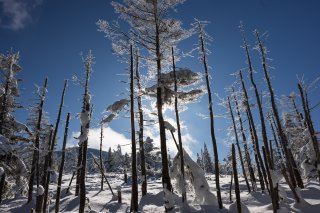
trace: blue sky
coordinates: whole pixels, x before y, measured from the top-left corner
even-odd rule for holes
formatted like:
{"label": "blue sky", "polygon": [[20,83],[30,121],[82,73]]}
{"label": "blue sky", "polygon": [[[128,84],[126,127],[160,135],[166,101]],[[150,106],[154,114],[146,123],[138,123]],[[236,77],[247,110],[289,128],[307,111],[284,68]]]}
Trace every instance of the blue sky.
{"label": "blue sky", "polygon": [[[20,51],[23,70],[19,76],[23,80],[20,85],[22,97],[18,100],[25,106],[30,105],[35,91],[34,84],[41,85],[45,77],[49,76],[48,96],[45,103],[45,108],[49,113],[52,122],[54,122],[64,79],[71,79],[73,75],[83,76],[83,67],[81,62],[80,53],[86,53],[91,49],[96,61],[90,85],[90,90],[93,95],[94,115],[93,128],[97,128],[97,124],[106,106],[119,99],[126,96],[120,94],[126,92],[124,84],[119,80],[125,80],[125,76],[117,75],[125,72],[126,66],[118,62],[116,58],[111,51],[111,44],[102,33],[98,32],[95,24],[98,19],[105,19],[111,21],[117,17],[108,0],[34,0],[30,1],[14,0],[0,0],[0,52],[4,53],[10,50]],[[238,27],[240,20],[244,22],[248,39],[252,47],[255,41],[252,31],[257,28],[262,32],[269,31],[269,37],[266,44],[270,52],[269,57],[273,59],[269,64],[276,68],[271,71],[273,77],[272,82],[277,95],[288,94],[292,91],[297,91],[297,76],[304,76],[306,80],[311,81],[319,75],[320,21],[320,3],[316,0],[303,1],[299,0],[187,0],[184,4],[177,7],[178,12],[169,15],[182,20],[185,28],[189,28],[192,21],[196,18],[210,21],[207,31],[214,39],[211,48],[212,53],[209,57],[209,63],[212,68],[212,85],[214,93],[218,93],[221,97],[225,96],[224,88],[233,82],[234,78],[230,74],[240,69],[246,70],[245,56],[241,44],[241,39]],[[202,148],[205,141],[211,150],[209,127],[209,120],[202,120],[197,113],[207,114],[207,100],[204,96],[200,102],[189,107],[188,111],[181,113],[181,118],[186,127],[183,133],[190,149],[194,155]],[[73,133],[79,131],[79,120],[74,117],[81,110],[81,102],[82,88],[69,82],[63,116],[70,111],[73,116],[70,129]],[[105,147],[119,143],[125,144],[129,142],[129,121],[126,117],[115,121],[106,130]],[[230,124],[228,120],[216,117],[215,126],[221,160],[228,151],[224,142],[226,138],[225,128]],[[189,67],[196,71],[204,71],[196,57],[183,60],[176,65],[180,67]],[[254,65],[257,72],[256,77],[260,89],[265,89],[265,83],[262,79],[262,72],[259,60],[255,58]],[[196,36],[180,43],[178,47],[183,51],[189,51],[197,41]],[[319,89],[310,94],[310,99],[314,105],[320,100]],[[226,111],[217,105],[218,99],[214,97],[214,111],[218,116]],[[26,109],[19,109],[16,116],[21,120],[26,119]],[[315,117],[319,114],[319,107],[312,112]],[[155,131],[149,130],[150,135],[156,136]],[[95,147],[96,142],[93,138],[91,146]],[[98,130],[94,129],[93,134],[98,136]],[[319,129],[319,122],[315,122],[316,128]],[[254,51],[250,51],[252,55],[258,55]],[[129,150],[130,146],[125,146],[124,150]],[[249,82],[246,78],[246,82],[249,87]]]}

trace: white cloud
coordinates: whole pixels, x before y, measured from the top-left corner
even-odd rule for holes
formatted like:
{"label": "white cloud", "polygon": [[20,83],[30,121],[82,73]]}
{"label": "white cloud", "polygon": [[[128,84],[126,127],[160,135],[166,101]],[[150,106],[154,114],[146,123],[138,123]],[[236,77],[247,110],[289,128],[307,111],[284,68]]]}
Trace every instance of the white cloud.
{"label": "white cloud", "polygon": [[[116,149],[116,148],[119,143],[122,147],[121,148],[123,153],[127,152],[131,154],[131,139],[126,138],[124,135],[114,130],[109,127],[104,127],[103,132],[104,136],[103,140],[103,144],[102,148],[104,151],[108,151],[109,147],[111,147],[111,149]],[[100,128],[91,128],[89,132],[88,146],[89,148],[100,149]],[[72,132],[72,137],[68,142],[68,146],[74,146],[78,144],[78,140],[77,140],[73,138],[79,136],[80,132]]]}
{"label": "white cloud", "polygon": [[0,21],[1,27],[7,28],[13,30],[19,30],[24,28],[27,23],[31,21],[31,12],[34,8],[42,3],[42,0],[32,0],[28,1],[20,0],[0,0],[0,4],[2,4],[2,9],[0,17]]}

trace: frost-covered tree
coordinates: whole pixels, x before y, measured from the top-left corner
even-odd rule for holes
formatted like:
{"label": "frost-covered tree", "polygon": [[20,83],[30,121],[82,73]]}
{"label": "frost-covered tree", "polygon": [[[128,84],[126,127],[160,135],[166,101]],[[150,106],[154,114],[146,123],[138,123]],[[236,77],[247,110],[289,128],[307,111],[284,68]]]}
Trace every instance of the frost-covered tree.
{"label": "frost-covered tree", "polygon": [[[130,28],[128,32],[127,32],[120,27],[119,23],[114,22],[110,24],[106,21],[99,20],[97,24],[98,24],[100,30],[106,33],[106,36],[114,40],[117,39],[127,39],[144,49],[147,54],[150,76],[156,76],[157,80],[157,107],[159,126],[162,161],[162,169],[163,187],[170,191],[172,188],[169,173],[164,122],[162,111],[162,107],[163,103],[162,98],[163,86],[161,82],[161,76],[164,68],[168,62],[168,55],[170,58],[170,48],[176,46],[177,43],[189,35],[186,31],[182,29],[180,20],[171,19],[167,18],[169,11],[178,5],[184,2],[184,0],[152,0],[148,1],[142,0],[125,0],[122,4],[115,2],[111,2],[116,11],[119,15],[120,19],[129,24]],[[165,207],[168,210],[172,208],[170,205]]]}
{"label": "frost-covered tree", "polygon": [[205,28],[208,23],[208,22],[196,20],[197,21],[193,24],[194,28],[198,34],[199,40],[199,46],[198,48],[201,62],[203,63],[206,82],[206,86],[208,97],[208,107],[210,118],[210,130],[213,148],[214,153],[215,173],[217,196],[219,206],[220,210],[223,206],[221,195],[220,183],[219,178],[219,161],[217,144],[215,135],[214,126],[214,121],[213,106],[211,88],[209,78],[210,78],[209,71],[208,58],[207,60],[208,55],[210,52],[207,47],[212,39],[207,33],[206,34]]}

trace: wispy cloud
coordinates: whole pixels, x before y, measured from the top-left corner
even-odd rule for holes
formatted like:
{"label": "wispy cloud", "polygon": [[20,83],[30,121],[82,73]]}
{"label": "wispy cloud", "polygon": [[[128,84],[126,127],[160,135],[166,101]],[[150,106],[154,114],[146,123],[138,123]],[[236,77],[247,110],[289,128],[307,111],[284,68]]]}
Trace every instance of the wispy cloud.
{"label": "wispy cloud", "polygon": [[42,0],[27,0],[29,1],[21,0],[0,0],[0,27],[5,28],[13,30],[19,30],[24,28],[32,19],[32,18],[31,14],[35,7],[36,7],[42,3]]}

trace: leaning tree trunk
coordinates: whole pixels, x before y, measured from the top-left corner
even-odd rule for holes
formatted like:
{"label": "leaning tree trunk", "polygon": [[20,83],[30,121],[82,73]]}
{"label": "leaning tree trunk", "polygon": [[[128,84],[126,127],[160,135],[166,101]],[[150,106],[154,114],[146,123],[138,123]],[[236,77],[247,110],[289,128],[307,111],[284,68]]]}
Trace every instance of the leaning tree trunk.
{"label": "leaning tree trunk", "polygon": [[237,206],[237,212],[240,213],[242,212],[241,205],[240,191],[238,178],[237,169],[236,160],[235,147],[233,143],[232,145],[232,158],[233,172],[235,187],[236,202]]}
{"label": "leaning tree trunk", "polygon": [[[249,98],[247,92],[243,79],[242,75],[242,71],[240,70],[239,74],[243,92],[244,96],[244,101],[247,112],[248,120],[251,125],[251,129],[252,129],[251,133],[253,137],[253,142],[255,149],[255,153],[257,157],[256,164],[257,162],[257,167],[259,164],[262,171],[263,177],[267,187],[268,184],[266,178],[266,173],[262,158],[260,152],[258,138],[256,129],[249,102]],[[261,178],[259,174],[259,178],[261,189],[264,190],[265,188],[265,186],[262,177]]]}
{"label": "leaning tree trunk", "polygon": [[232,86],[233,98],[235,103],[236,109],[237,114],[240,125],[240,128],[242,137],[246,160],[248,166],[251,182],[253,190],[253,191],[257,190],[257,187],[256,180],[254,172],[251,161],[251,158],[248,150],[246,137],[245,134],[243,126],[242,118],[241,117],[240,112],[236,95],[233,87]]}
{"label": "leaning tree trunk", "polygon": [[43,212],[46,212],[47,204],[48,193],[50,181],[50,177],[51,175],[48,169],[49,167],[49,170],[52,166],[53,156],[53,152],[57,135],[60,121],[62,109],[64,102],[65,93],[68,81],[66,80],[65,80],[63,89],[59,108],[56,122],[54,132],[53,130],[50,134],[49,141],[49,151],[46,157],[45,161],[45,165],[47,165],[45,168],[46,170],[42,181],[44,185],[44,191],[43,208],[42,206]]}
{"label": "leaning tree trunk", "polygon": [[4,190],[5,182],[5,175],[6,177],[4,170],[3,173],[0,177],[0,205],[2,201],[2,195]]}
{"label": "leaning tree trunk", "polygon": [[290,177],[293,186],[296,187],[297,183],[300,188],[304,188],[303,182],[301,176],[294,160],[293,157],[291,150],[289,146],[287,138],[284,131],[283,131],[277,106],[275,100],[274,94],[269,75],[267,68],[266,57],[266,50],[261,41],[259,35],[258,31],[255,31],[258,42],[259,48],[260,53],[262,57],[262,64],[265,78],[267,82],[268,88],[270,94],[271,100],[271,104],[272,108],[276,121],[279,130],[279,134],[280,140],[283,145],[284,150],[287,161],[286,162]]}
{"label": "leaning tree trunk", "polygon": [[133,66],[133,48],[131,44],[130,49],[130,104],[131,124],[131,133],[132,163],[132,188],[131,207],[132,211],[137,212],[138,210],[138,191],[137,172],[136,151],[135,127],[134,110],[134,76],[133,71],[134,73]]}
{"label": "leaning tree trunk", "polygon": [[[48,78],[46,78],[44,84],[43,88],[42,93],[40,96],[40,102],[38,110],[39,110],[38,118],[37,122],[36,131],[36,136],[34,146],[35,144],[35,149],[33,152],[32,166],[31,171],[31,175],[29,181],[28,199],[28,203],[32,201],[33,184],[34,182],[35,175],[36,175],[37,189],[38,192],[39,182],[39,149],[40,133],[41,125],[43,110],[44,101],[47,90],[47,84]],[[39,203],[38,201],[39,197],[37,193],[37,213],[40,212],[38,208]]]}
{"label": "leaning tree trunk", "polygon": [[[201,55],[204,67],[205,73],[206,84],[208,95],[208,106],[210,117],[210,128],[211,136],[213,147],[214,154],[215,170],[215,178],[217,194],[219,208],[222,209],[223,205],[221,195],[220,183],[219,178],[220,173],[219,170],[219,164],[218,151],[217,144],[215,136],[214,127],[214,118],[212,106],[213,105],[212,100],[212,96],[209,79],[209,74],[207,60],[207,55],[205,46],[204,35],[202,34],[202,30],[201,30],[199,35],[200,39],[200,47]],[[199,28],[202,29],[202,28],[201,24],[199,22]]]}
{"label": "leaning tree trunk", "polygon": [[263,156],[264,154],[264,159],[266,163],[266,168],[268,176],[268,178],[270,185],[270,196],[271,196],[273,212],[276,213],[277,213],[277,209],[279,209],[278,197],[276,193],[277,191],[277,185],[274,185],[273,182],[271,175],[270,169],[268,163],[266,162],[268,162],[266,150],[264,146],[262,146]]}
{"label": "leaning tree trunk", "polygon": [[102,192],[103,188],[103,175],[104,169],[102,157],[102,150],[103,134],[103,124],[101,124],[100,140],[100,147],[99,154],[100,166],[102,170],[101,173],[100,189]]}
{"label": "leaning tree trunk", "polygon": [[184,163],[184,158],[182,140],[181,134],[180,121],[178,107],[178,95],[177,97],[178,91],[177,82],[176,69],[175,62],[174,49],[172,46],[172,61],[173,65],[174,81],[175,102],[174,104],[175,106],[175,112],[177,127],[179,145],[180,163],[181,175],[183,183],[182,190],[182,201],[183,203],[187,201],[185,184],[185,180]]}
{"label": "leaning tree trunk", "polygon": [[248,191],[250,193],[251,191],[247,177],[244,165],[242,154],[238,138],[238,135],[236,126],[231,105],[229,97],[228,98],[228,104],[230,113],[232,120],[234,132],[235,137],[239,155],[240,159],[241,166],[242,170],[245,180]]}
{"label": "leaning tree trunk", "polygon": [[260,117],[261,129],[261,133],[263,141],[264,146],[266,151],[267,161],[264,163],[268,163],[270,168],[273,169],[272,164],[271,166],[270,153],[268,143],[268,141],[264,116],[262,105],[262,95],[260,100],[260,97],[257,86],[254,80],[253,73],[253,67],[251,62],[251,58],[250,56],[248,47],[244,31],[243,27],[241,25],[241,28],[243,40],[245,50],[248,64],[249,68],[249,72],[250,80],[255,92],[256,100],[258,107]]}
{"label": "leaning tree trunk", "polygon": [[300,83],[299,82],[298,87],[300,92],[301,100],[304,112],[304,116],[306,121],[307,127],[313,146],[316,156],[316,167],[318,171],[318,175],[319,181],[320,183],[320,168],[319,170],[320,162],[320,154],[319,147],[317,139],[313,125],[311,118],[309,107],[307,107],[307,101],[305,98],[305,94]]}
{"label": "leaning tree trunk", "polygon": [[61,163],[60,164],[58,180],[57,187],[56,197],[55,208],[55,213],[57,213],[59,212],[60,198],[61,190],[62,178],[64,166],[65,159],[66,145],[68,134],[69,125],[70,113],[68,113],[67,116],[65,128],[64,135],[62,151]]}
{"label": "leaning tree trunk", "polygon": [[140,80],[139,67],[139,53],[137,48],[136,55],[136,76],[138,91],[137,99],[138,103],[139,117],[139,137],[140,157],[141,173],[143,180],[141,188],[142,193],[142,197],[143,196],[147,194],[147,181],[146,162],[145,158],[144,141],[144,119],[142,105],[142,97],[141,99],[142,92]]}

